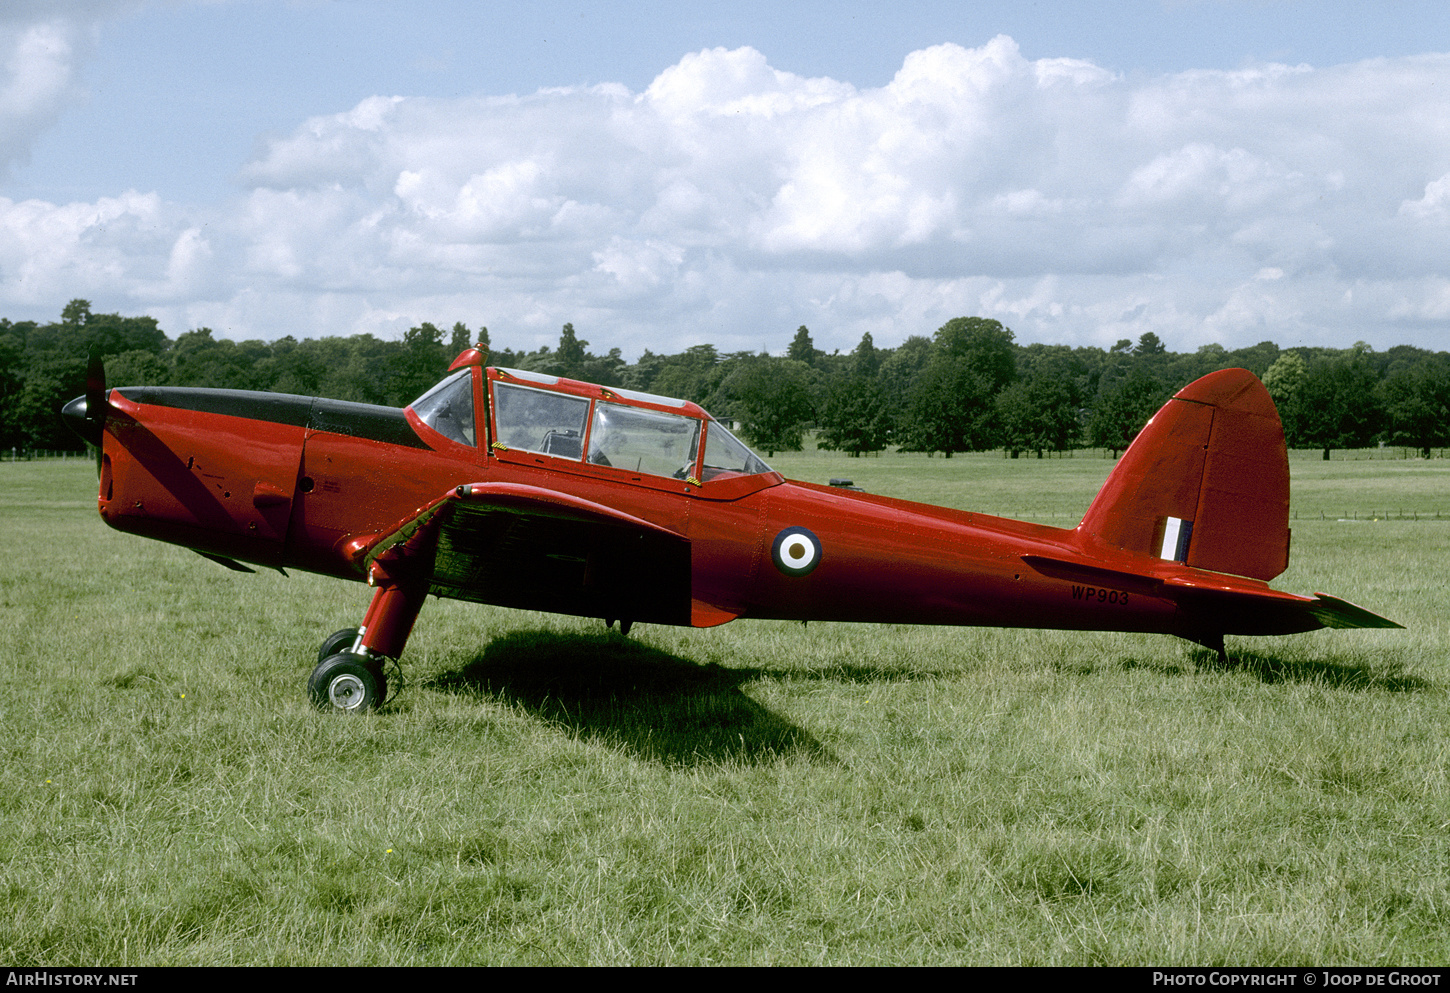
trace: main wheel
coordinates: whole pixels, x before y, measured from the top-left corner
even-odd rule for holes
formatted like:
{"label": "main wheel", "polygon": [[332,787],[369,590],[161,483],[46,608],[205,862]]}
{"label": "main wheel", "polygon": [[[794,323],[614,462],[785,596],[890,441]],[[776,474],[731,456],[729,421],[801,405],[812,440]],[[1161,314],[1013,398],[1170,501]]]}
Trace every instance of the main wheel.
{"label": "main wheel", "polygon": [[335,632],[323,641],[319,649],[318,658],[319,663],[331,656],[349,650],[356,638],[360,628],[346,628]]}
{"label": "main wheel", "polygon": [[308,693],[313,704],[321,710],[351,713],[358,713],[374,709],[382,703],[386,694],[386,682],[380,666],[372,665],[353,653],[341,652],[324,659],[314,670],[308,680]]}

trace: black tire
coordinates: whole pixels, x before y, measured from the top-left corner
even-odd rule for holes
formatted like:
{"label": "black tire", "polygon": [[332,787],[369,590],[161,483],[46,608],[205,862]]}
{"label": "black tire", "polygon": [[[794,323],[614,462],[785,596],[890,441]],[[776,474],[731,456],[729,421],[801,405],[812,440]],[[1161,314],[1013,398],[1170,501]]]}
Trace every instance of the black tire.
{"label": "black tire", "polygon": [[388,699],[388,684],[385,672],[385,660],[379,659],[374,659],[367,662],[370,671],[373,675],[377,686],[379,706]]}
{"label": "black tire", "polygon": [[308,680],[308,694],[313,704],[320,710],[345,713],[362,713],[376,708],[382,703],[386,692],[386,683],[381,678],[381,668],[368,663],[358,656],[344,652],[335,654],[323,660],[314,670]]}
{"label": "black tire", "polygon": [[344,628],[335,632],[323,641],[319,649],[318,658],[319,663],[333,655],[344,652],[350,649],[357,636],[359,628]]}

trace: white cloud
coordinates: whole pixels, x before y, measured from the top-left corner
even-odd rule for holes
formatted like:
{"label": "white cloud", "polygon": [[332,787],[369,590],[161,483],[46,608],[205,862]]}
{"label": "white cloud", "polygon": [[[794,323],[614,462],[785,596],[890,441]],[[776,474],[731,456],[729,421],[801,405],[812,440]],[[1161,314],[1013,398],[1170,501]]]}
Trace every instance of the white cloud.
{"label": "white cloud", "polygon": [[1442,223],[1450,219],[1450,172],[1427,184],[1426,183],[1423,196],[1416,200],[1405,200],[1400,204],[1398,212],[1400,216],[1419,221]]}
{"label": "white cloud", "polygon": [[0,298],[26,304],[91,295],[129,295],[139,287],[156,281],[166,267],[175,223],[156,195],[129,191],[117,197],[102,198],[92,204],[75,203],[58,206],[37,200],[16,202],[0,197]]}
{"label": "white cloud", "polygon": [[809,324],[819,346],[849,350],[866,330],[885,346],[969,312],[1002,318],[1025,340],[1107,344],[1151,330],[1181,351],[1215,340],[1232,347],[1267,339],[1430,343],[1446,310],[1444,236],[1450,201],[1450,55],[1374,61],[1326,69],[1280,66],[1126,79],[1079,59],[1026,60],[1009,37],[975,48],[944,44],[910,54],[890,83],[874,89],[777,70],[755,49],[707,50],[684,57],[637,94],[615,84],[542,90],[532,95],[449,99],[376,96],[272,138],[240,173],[246,194],[206,217],[135,192],[86,204],[0,203],[0,302],[72,297],[101,285],[181,321],[202,321],[238,337],[397,331],[419,321],[488,323],[497,341],[527,348],[554,340],[566,320],[597,346],[671,351],[706,340],[724,349],[781,347],[798,324]]}
{"label": "white cloud", "polygon": [[26,157],[35,138],[58,117],[64,106],[77,97],[78,90],[74,83],[75,29],[59,18],[13,25],[0,22],[0,167],[5,167]]}
{"label": "white cloud", "polygon": [[96,28],[103,20],[142,6],[143,0],[6,0],[0,7],[0,173],[17,163],[25,161],[36,138],[54,123],[65,109],[86,96],[77,78],[80,65],[93,49]]}

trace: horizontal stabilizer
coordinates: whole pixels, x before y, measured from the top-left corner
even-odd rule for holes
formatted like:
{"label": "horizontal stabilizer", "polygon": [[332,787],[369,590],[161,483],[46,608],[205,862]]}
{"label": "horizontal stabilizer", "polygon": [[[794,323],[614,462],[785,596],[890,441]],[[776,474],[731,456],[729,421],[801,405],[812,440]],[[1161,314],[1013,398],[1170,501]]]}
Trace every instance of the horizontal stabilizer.
{"label": "horizontal stabilizer", "polygon": [[1166,587],[1191,593],[1221,594],[1245,597],[1266,601],[1274,601],[1306,608],[1314,602],[1311,598],[1273,589],[1264,582],[1235,576],[1196,572],[1196,573],[1166,577],[1163,581]]}
{"label": "horizontal stabilizer", "polygon": [[1309,613],[1317,619],[1324,627],[1341,629],[1356,628],[1403,628],[1400,624],[1378,615],[1345,600],[1321,593],[1315,593],[1316,600],[1308,609]]}
{"label": "horizontal stabilizer", "polygon": [[1130,589],[1174,600],[1179,606],[1177,632],[1191,638],[1198,632],[1256,635],[1293,633],[1318,628],[1399,628],[1403,626],[1342,599],[1319,593],[1311,598],[1273,589],[1260,580],[1193,569],[1174,575],[1141,575],[1069,560],[1029,554],[1020,558],[1038,573],[1060,580],[1092,583]]}

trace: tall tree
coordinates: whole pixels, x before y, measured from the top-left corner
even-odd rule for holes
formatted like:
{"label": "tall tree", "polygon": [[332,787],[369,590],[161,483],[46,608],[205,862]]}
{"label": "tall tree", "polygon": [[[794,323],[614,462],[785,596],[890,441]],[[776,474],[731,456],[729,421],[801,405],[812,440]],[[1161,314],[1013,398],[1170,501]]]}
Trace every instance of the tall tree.
{"label": "tall tree", "polygon": [[975,451],[996,447],[998,431],[994,397],[1016,377],[1012,332],[997,321],[978,317],[963,317],[951,319],[936,332],[929,360],[911,388],[906,417],[906,445],[914,450],[941,451],[948,457],[956,451]]}
{"label": "tall tree", "polygon": [[1167,398],[1168,392],[1158,380],[1142,366],[1135,366],[1126,377],[1109,386],[1098,395],[1089,424],[1089,437],[1093,445],[1109,449],[1115,458],[1128,447],[1142,428]]}
{"label": "tall tree", "polygon": [[444,332],[429,321],[405,331],[401,348],[390,365],[392,374],[387,387],[390,403],[395,406],[404,406],[420,396],[434,385],[445,375],[450,359],[443,341]]}
{"label": "tall tree", "polygon": [[565,323],[562,329],[558,350],[555,356],[556,374],[567,378],[578,379],[583,378],[589,342],[578,339],[571,323]]}
{"label": "tall tree", "polygon": [[934,343],[938,353],[946,357],[963,360],[971,372],[985,381],[986,388],[993,396],[1016,378],[1013,332],[996,320],[977,317],[959,317],[949,321],[936,332]]}
{"label": "tall tree", "polygon": [[455,357],[472,346],[471,336],[466,325],[462,322],[457,322],[453,325],[450,342],[449,350]]}
{"label": "tall tree", "polygon": [[874,380],[880,370],[881,364],[880,355],[869,332],[866,332],[851,355],[850,375],[855,378],[869,380]]}
{"label": "tall tree", "polygon": [[1418,363],[1390,374],[1379,386],[1379,397],[1389,421],[1390,441],[1418,449],[1423,458],[1430,458],[1432,448],[1450,444],[1450,357],[1442,353],[1424,358]]}
{"label": "tall tree", "polygon": [[1155,356],[1167,354],[1167,349],[1159,337],[1153,331],[1146,331],[1141,336],[1132,353],[1139,356]]}
{"label": "tall tree", "polygon": [[[712,344],[690,346],[682,353],[660,358],[660,367],[651,384],[641,387],[663,395],[684,399],[707,406],[710,399],[719,387],[723,377],[719,353]],[[723,411],[712,411],[718,415]]]}
{"label": "tall tree", "polygon": [[216,339],[211,328],[201,327],[181,334],[173,344],[167,356],[170,367],[170,381],[173,385],[217,388],[254,389],[257,385],[251,356],[231,339]]}
{"label": "tall tree", "polygon": [[1283,352],[1264,373],[1262,381],[1277,407],[1284,430],[1288,447],[1301,447],[1303,433],[1303,389],[1308,376],[1308,366],[1301,354],[1295,351]]}
{"label": "tall tree", "polygon": [[916,381],[929,363],[932,353],[932,341],[928,338],[920,335],[908,337],[904,343],[881,358],[878,379],[883,389],[887,406],[899,430],[905,430],[906,412],[909,408],[910,396]]}
{"label": "tall tree", "polygon": [[62,310],[62,323],[69,326],[78,327],[85,324],[90,315],[91,307],[91,302],[80,298],[74,298]]}
{"label": "tall tree", "polygon": [[1299,409],[1299,443],[1322,449],[1324,460],[1328,460],[1332,449],[1366,447],[1383,427],[1383,417],[1376,392],[1377,377],[1369,359],[1370,347],[1362,342],[1352,348],[1329,359],[1311,365],[1301,389]]}
{"label": "tall tree", "polygon": [[820,407],[818,444],[823,448],[848,452],[853,457],[884,449],[889,440],[893,424],[883,389],[877,378],[880,361],[870,335],[866,333],[851,356],[851,374],[827,388]]}
{"label": "tall tree", "polygon": [[977,374],[964,359],[938,356],[929,363],[913,385],[906,417],[905,450],[940,451],[949,459],[954,452],[976,451],[994,447],[996,441],[994,397],[991,381]]}
{"label": "tall tree", "polygon": [[804,429],[814,416],[811,398],[810,368],[801,361],[763,355],[737,360],[732,371],[721,385],[719,395],[734,416],[742,422],[742,431],[748,441],[771,457],[778,451],[800,451],[803,444]]}
{"label": "tall tree", "polygon": [[604,356],[595,356],[587,353],[581,378],[588,382],[606,386],[623,386],[627,367],[620,348],[614,347]]}
{"label": "tall tree", "polygon": [[819,448],[848,452],[853,457],[886,449],[891,436],[893,421],[887,408],[881,386],[873,380],[852,378],[835,384],[828,390],[820,416]]}
{"label": "tall tree", "polygon": [[787,358],[804,363],[808,366],[814,366],[821,353],[815,349],[810,333],[805,325],[800,325],[787,351]]}
{"label": "tall tree", "polygon": [[1014,383],[997,395],[996,404],[1003,444],[1013,451],[1035,451],[1040,459],[1044,450],[1063,451],[1076,441],[1079,427],[1076,409],[1069,384],[1063,380],[1039,378],[1031,381]]}

